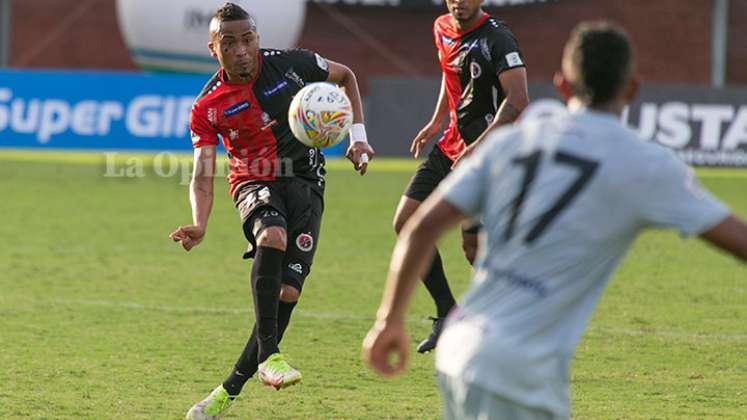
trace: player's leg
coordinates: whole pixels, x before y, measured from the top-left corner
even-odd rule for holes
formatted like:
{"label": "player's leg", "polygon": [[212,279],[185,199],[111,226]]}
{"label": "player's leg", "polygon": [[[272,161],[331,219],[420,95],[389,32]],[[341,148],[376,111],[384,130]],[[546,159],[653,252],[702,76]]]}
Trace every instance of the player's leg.
{"label": "player's leg", "polygon": [[[256,323],[247,342],[232,371],[224,381],[223,386],[231,396],[235,396],[239,395],[244,385],[251,377],[255,375],[258,369],[258,355],[259,349],[256,336],[257,335]],[[293,286],[286,284],[281,284],[280,299],[278,306],[278,343],[281,342],[290,320],[292,312],[295,307],[300,296],[300,291]]]}
{"label": "player's leg", "polygon": [[[396,210],[393,224],[395,232],[399,234],[407,221],[419,206],[430,194],[450,171],[451,161],[435,146],[427,160],[420,165],[405,191]],[[440,254],[437,249],[433,260],[423,279],[424,284],[435,304],[437,315],[433,320],[433,326],[431,334],[418,345],[418,352],[423,353],[433,350],[435,347],[447,314],[452,310],[456,303],[447,281]]]}
{"label": "player's leg", "polygon": [[[279,337],[278,324],[278,303],[280,291],[280,279],[287,240],[285,232],[286,221],[283,215],[283,202],[278,198],[279,192],[270,185],[247,185],[239,192],[236,202],[243,224],[244,233],[250,245],[248,250],[244,255],[245,259],[254,257],[255,261],[252,267],[251,280],[255,305],[255,314],[257,322],[234,371],[225,382],[217,387],[204,399],[193,406],[187,414],[187,419],[218,419],[224,415],[248,378],[255,373],[261,351],[269,352],[276,351]],[[263,335],[265,340],[258,340]],[[255,358],[250,362],[245,359]]]}

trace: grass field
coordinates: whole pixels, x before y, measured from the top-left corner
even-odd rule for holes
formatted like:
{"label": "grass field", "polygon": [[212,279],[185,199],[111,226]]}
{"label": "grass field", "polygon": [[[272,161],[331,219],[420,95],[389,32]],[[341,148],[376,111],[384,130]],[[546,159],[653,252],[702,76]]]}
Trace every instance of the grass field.
{"label": "grass field", "polygon": [[[249,264],[240,259],[245,243],[223,181],[217,183],[215,205],[205,243],[188,254],[166,238],[171,229],[190,220],[186,186],[177,177],[159,177],[148,164],[142,168],[142,178],[109,177],[102,154],[65,154],[0,151],[0,410],[1,419],[177,419],[223,379],[241,351],[252,322]],[[684,241],[674,233],[656,232],[642,236],[611,284],[582,341],[573,368],[573,409],[577,419],[624,418],[747,418],[747,268],[696,241]],[[394,207],[415,165],[411,161],[378,161],[366,177],[357,177],[344,161],[330,163],[325,217],[316,262],[282,347],[306,376],[302,385],[278,393],[251,381],[228,419],[437,418],[440,404],[430,356],[413,355],[407,374],[392,381],[380,380],[360,363],[360,343],[370,324],[380,297],[394,236],[390,225]],[[747,171],[711,170],[698,172],[705,184],[742,216],[747,216]],[[454,234],[443,242],[443,257],[454,289],[461,293],[470,273]],[[409,326],[413,344],[428,333],[432,306],[422,287],[412,308]],[[128,156],[117,159],[118,168],[127,168]]]}

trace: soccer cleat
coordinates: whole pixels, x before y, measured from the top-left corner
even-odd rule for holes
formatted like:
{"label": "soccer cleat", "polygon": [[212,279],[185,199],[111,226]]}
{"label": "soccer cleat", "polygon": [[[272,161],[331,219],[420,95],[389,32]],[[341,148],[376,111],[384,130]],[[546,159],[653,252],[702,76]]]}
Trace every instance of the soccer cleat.
{"label": "soccer cleat", "polygon": [[443,327],[443,325],[446,319],[445,317],[439,317],[437,318],[429,317],[433,322],[432,331],[430,335],[426,339],[419,343],[417,350],[420,353],[426,353],[431,351],[436,348],[437,342],[441,334]]}
{"label": "soccer cleat", "polygon": [[301,373],[289,365],[282,354],[278,353],[274,353],[268,357],[265,361],[258,366],[258,378],[263,384],[274,387],[277,390],[299,383],[302,378]]}
{"label": "soccer cleat", "polygon": [[222,418],[226,413],[234,400],[223,387],[222,384],[216,388],[204,399],[193,406],[187,413],[185,418],[188,420],[217,420]]}

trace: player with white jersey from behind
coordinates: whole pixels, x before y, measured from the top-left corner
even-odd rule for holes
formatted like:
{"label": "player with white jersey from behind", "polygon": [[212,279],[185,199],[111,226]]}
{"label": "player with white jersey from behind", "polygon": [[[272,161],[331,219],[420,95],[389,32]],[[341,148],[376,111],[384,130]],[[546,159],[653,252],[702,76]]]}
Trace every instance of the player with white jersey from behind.
{"label": "player with white jersey from behind", "polygon": [[[483,217],[486,237],[471,285],[458,311],[450,317],[437,347],[436,360],[446,419],[564,419],[570,417],[569,371],[575,348],[605,286],[638,234],[647,228],[666,227],[699,237],[747,261],[747,225],[699,185],[692,171],[669,150],[644,140],[621,124],[620,113],[636,94],[633,52],[625,32],[610,23],[583,23],[573,31],[564,51],[561,71],[554,80],[568,103],[568,114],[551,118],[536,118],[490,134],[481,147],[449,176],[408,221],[393,253],[388,281],[375,324],[364,342],[364,357],[374,370],[388,377],[404,369],[409,343],[403,322],[412,293],[432,257],[437,239],[466,218]],[[392,355],[399,354],[399,361],[393,365]]]}

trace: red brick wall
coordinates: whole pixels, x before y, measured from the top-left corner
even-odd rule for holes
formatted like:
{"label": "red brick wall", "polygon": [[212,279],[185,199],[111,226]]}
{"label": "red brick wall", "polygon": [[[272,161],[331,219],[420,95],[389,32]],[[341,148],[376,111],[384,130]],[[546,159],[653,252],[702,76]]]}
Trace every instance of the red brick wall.
{"label": "red brick wall", "polygon": [[741,0],[731,0],[730,7],[727,59],[727,72],[726,77],[727,83],[736,84],[747,84],[747,1]]}
{"label": "red brick wall", "polygon": [[[706,84],[710,82],[710,44],[712,0],[560,0],[556,3],[499,8],[490,11],[508,23],[515,33],[524,52],[530,77],[535,80],[548,80],[558,66],[563,43],[574,24],[579,20],[598,18],[614,19],[628,29],[639,51],[639,69],[644,82]],[[431,33],[432,20],[446,9],[414,9],[335,7],[310,4],[300,42],[301,46],[317,50],[332,59],[346,63],[354,69],[363,83],[370,77],[382,75],[437,76],[438,72]],[[11,65],[21,67],[135,69],[119,32],[114,0],[12,0],[13,20],[11,50]],[[747,1],[731,1],[727,81],[731,83],[747,83]]]}
{"label": "red brick wall", "polygon": [[133,70],[137,68],[131,59],[120,33],[116,15],[115,0],[12,0],[12,21],[10,51],[10,65],[17,67],[122,69]]}
{"label": "red brick wall", "polygon": [[[686,8],[681,0],[561,0],[556,3],[494,9],[489,11],[506,22],[514,32],[524,53],[530,79],[548,80],[558,68],[563,44],[574,25],[580,20],[605,18],[614,20],[627,28],[639,51],[639,70],[644,81],[654,82],[707,84],[710,80],[710,56],[711,0],[688,0]],[[431,26],[435,17],[446,9],[418,10],[401,10],[397,14],[386,8],[368,9],[311,5],[300,44],[323,52],[331,57],[354,65],[356,72],[366,75],[381,74],[401,74],[384,55],[362,44],[353,32],[337,23],[330,24],[330,15],[336,12],[341,14],[363,33],[369,33],[388,49],[393,56],[412,63],[411,73],[437,75],[438,71],[431,33]]]}

